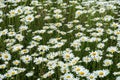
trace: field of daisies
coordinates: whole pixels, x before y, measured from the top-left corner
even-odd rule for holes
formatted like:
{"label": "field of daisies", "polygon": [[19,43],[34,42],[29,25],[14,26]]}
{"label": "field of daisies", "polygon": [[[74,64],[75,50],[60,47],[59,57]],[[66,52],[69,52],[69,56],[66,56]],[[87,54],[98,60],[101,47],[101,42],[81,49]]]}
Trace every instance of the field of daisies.
{"label": "field of daisies", "polygon": [[120,80],[120,0],[0,0],[0,80]]}

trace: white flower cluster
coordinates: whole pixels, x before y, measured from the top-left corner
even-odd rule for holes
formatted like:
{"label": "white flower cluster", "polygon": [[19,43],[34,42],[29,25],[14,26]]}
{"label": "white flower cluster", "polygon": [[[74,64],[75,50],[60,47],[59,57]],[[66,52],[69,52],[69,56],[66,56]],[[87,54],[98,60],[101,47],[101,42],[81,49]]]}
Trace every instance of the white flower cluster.
{"label": "white flower cluster", "polygon": [[120,5],[119,1],[115,0],[75,0],[0,0],[0,79],[7,80],[120,80],[120,19]]}

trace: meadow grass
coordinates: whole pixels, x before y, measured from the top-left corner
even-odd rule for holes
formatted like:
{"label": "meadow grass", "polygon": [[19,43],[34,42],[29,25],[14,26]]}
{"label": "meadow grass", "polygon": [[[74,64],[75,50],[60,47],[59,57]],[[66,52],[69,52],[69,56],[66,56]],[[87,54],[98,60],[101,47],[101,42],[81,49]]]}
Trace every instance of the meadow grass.
{"label": "meadow grass", "polygon": [[101,1],[93,0],[7,0],[1,0],[0,3],[0,79],[7,80],[120,80],[120,14],[120,1],[104,1],[106,0]]}

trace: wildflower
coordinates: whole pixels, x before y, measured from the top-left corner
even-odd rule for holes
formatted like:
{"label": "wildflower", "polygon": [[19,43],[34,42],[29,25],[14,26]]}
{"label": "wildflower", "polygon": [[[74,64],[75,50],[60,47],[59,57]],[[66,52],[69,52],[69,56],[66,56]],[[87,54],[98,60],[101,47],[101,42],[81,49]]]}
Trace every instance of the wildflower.
{"label": "wildflower", "polygon": [[8,61],[11,60],[11,55],[7,52],[3,53],[2,54],[2,59],[6,61],[7,59]]}
{"label": "wildflower", "polygon": [[84,57],[83,58],[82,60],[84,60],[82,61],[86,63],[91,62],[92,58],[88,56]]}
{"label": "wildflower", "polygon": [[21,8],[20,6],[15,9],[16,14],[20,15],[21,14],[23,13],[22,6]]}
{"label": "wildflower", "polygon": [[115,80],[120,80],[120,76],[119,76],[115,78],[117,79]]}
{"label": "wildflower", "polygon": [[71,53],[65,53],[64,52],[63,57],[66,61],[69,60],[75,56]]}
{"label": "wildflower", "polygon": [[54,74],[54,71],[52,70],[50,71],[49,71],[42,76],[44,78],[50,77],[50,76]]}
{"label": "wildflower", "polygon": [[15,37],[18,41],[23,41],[24,37],[24,36],[20,34],[16,34]]}
{"label": "wildflower", "polygon": [[102,49],[102,47],[103,49],[105,45],[103,44],[105,43],[100,43],[96,45],[98,46],[97,47]]}
{"label": "wildflower", "polygon": [[113,61],[108,59],[106,59],[102,62],[104,63],[103,66],[109,66],[113,64]]}
{"label": "wildflower", "polygon": [[33,39],[37,41],[43,40],[42,39],[42,37],[40,36],[34,36]]}
{"label": "wildflower", "polygon": [[24,25],[22,25],[19,27],[20,31],[24,31],[28,29],[28,26]]}
{"label": "wildflower", "polygon": [[19,44],[14,44],[16,45],[12,46],[12,51],[15,52],[22,49],[23,47],[23,45]]}
{"label": "wildflower", "polygon": [[29,55],[24,55],[26,56],[22,56],[21,59],[24,63],[29,63],[32,59],[33,58]]}
{"label": "wildflower", "polygon": [[87,69],[83,69],[79,71],[78,74],[78,75],[82,77],[86,77],[88,75],[89,71]]}
{"label": "wildflower", "polygon": [[16,35],[16,32],[12,31],[8,33],[8,36],[12,36],[11,37]]}
{"label": "wildflower", "polygon": [[113,46],[111,46],[107,48],[107,51],[113,53],[118,51],[118,48]]}
{"label": "wildflower", "polygon": [[117,63],[117,68],[120,68],[120,63]]}
{"label": "wildflower", "polygon": [[89,80],[96,80],[97,76],[95,73],[92,73],[88,75],[87,78]]}
{"label": "wildflower", "polygon": [[20,54],[25,54],[29,52],[29,50],[28,49],[24,49],[20,51]]}
{"label": "wildflower", "polygon": [[105,8],[100,8],[99,11],[99,13],[104,13],[105,12]]}
{"label": "wildflower", "polygon": [[39,51],[44,51],[42,52],[47,51],[49,50],[49,47],[45,45],[39,45],[38,48]]}
{"label": "wildflower", "polygon": [[55,15],[56,14],[60,14],[62,11],[59,9],[55,9],[57,10],[54,10]]}
{"label": "wildflower", "polygon": [[0,69],[5,69],[7,67],[6,64],[2,64],[1,66],[0,64]]}
{"label": "wildflower", "polygon": [[20,61],[19,60],[15,60],[12,62],[14,66],[15,64],[16,66],[19,65]]}
{"label": "wildflower", "polygon": [[25,17],[25,21],[29,23],[30,22],[34,21],[34,16],[32,15],[28,15]]}
{"label": "wildflower", "polygon": [[69,73],[67,73],[63,75],[63,79],[66,80],[73,80],[74,77],[73,74]]}
{"label": "wildflower", "polygon": [[78,10],[77,10],[75,14],[75,18],[77,18],[84,13],[82,12],[84,11]]}
{"label": "wildflower", "polygon": [[16,14],[15,10],[11,10],[10,12],[9,10],[9,16],[12,17],[16,16]]}
{"label": "wildflower", "polygon": [[103,24],[98,22],[97,21],[96,26],[100,27],[104,25]]}
{"label": "wildflower", "polygon": [[27,75],[25,76],[29,77],[33,76],[34,72],[32,71],[29,72],[25,74]]}
{"label": "wildflower", "polygon": [[102,78],[108,75],[109,74],[109,70],[97,70],[96,72],[99,77],[101,78],[102,76]]}

